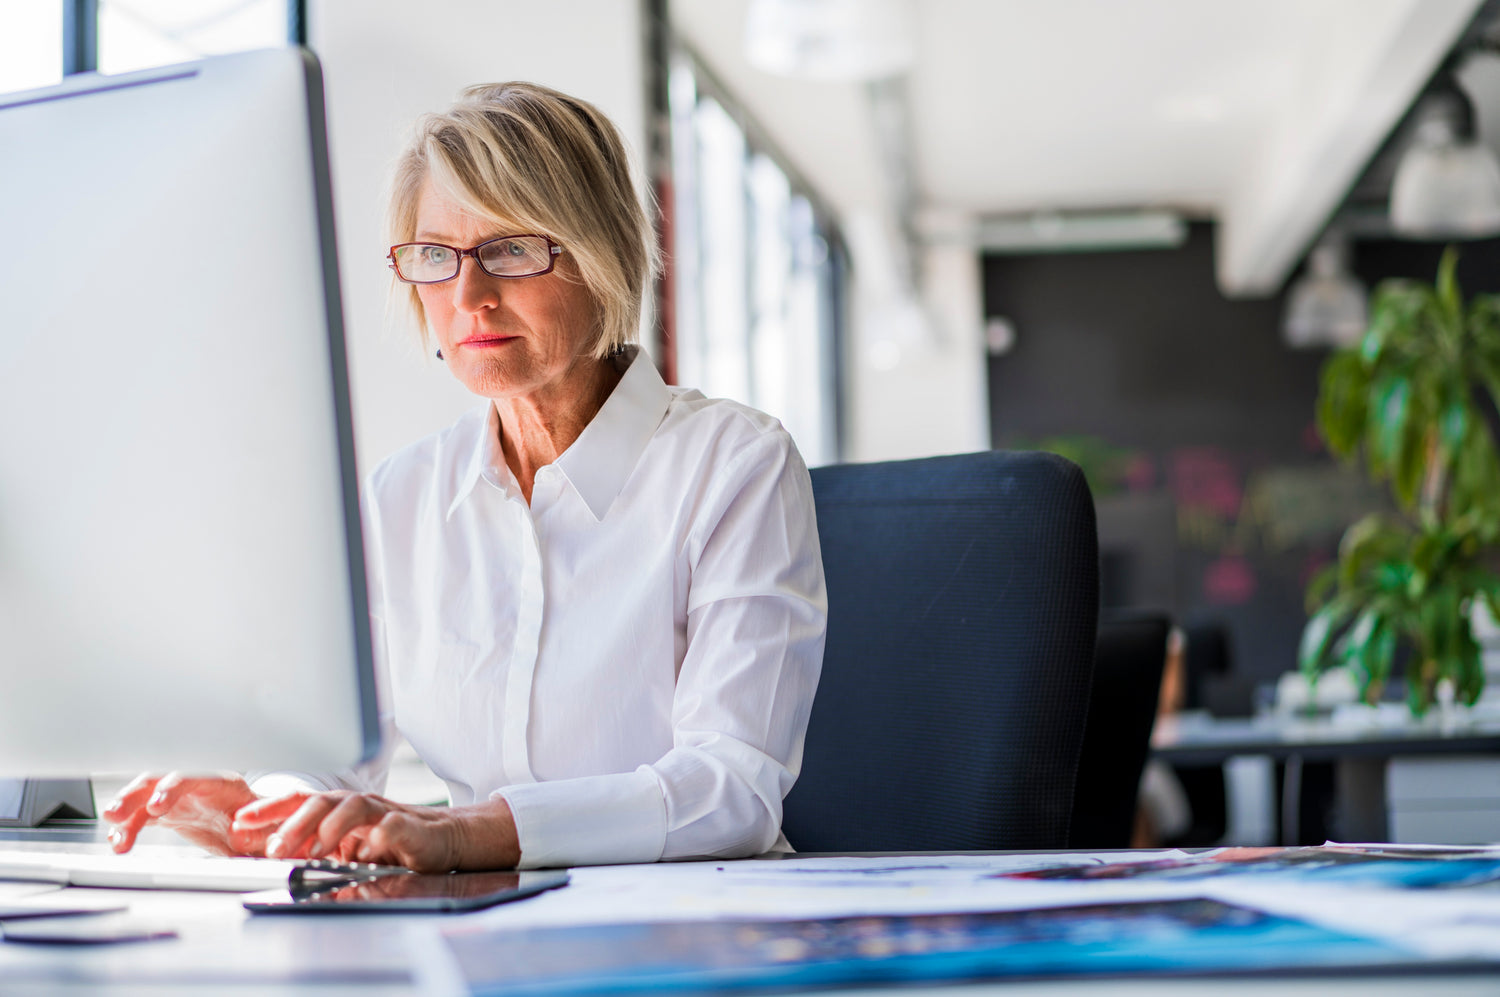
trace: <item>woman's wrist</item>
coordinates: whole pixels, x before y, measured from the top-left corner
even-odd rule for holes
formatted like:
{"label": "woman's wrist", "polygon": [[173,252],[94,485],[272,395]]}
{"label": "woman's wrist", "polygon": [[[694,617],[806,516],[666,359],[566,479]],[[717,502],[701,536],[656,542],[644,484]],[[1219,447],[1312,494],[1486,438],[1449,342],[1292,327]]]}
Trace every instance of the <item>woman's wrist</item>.
{"label": "woman's wrist", "polygon": [[515,821],[508,803],[503,797],[497,797],[484,803],[452,808],[451,813],[455,819],[453,841],[455,854],[452,868],[474,870],[514,868],[519,862],[521,855]]}

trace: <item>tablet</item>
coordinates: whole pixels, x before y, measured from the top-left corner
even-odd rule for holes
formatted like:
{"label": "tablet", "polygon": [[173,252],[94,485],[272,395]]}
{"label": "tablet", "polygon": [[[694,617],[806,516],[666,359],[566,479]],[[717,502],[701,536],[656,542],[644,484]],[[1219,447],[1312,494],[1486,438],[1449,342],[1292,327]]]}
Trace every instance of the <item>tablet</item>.
{"label": "tablet", "polygon": [[408,873],[333,884],[307,883],[285,890],[275,890],[247,895],[242,906],[255,913],[329,913],[352,912],[384,913],[474,910],[528,897],[569,883],[567,872],[527,872],[459,872],[437,875]]}

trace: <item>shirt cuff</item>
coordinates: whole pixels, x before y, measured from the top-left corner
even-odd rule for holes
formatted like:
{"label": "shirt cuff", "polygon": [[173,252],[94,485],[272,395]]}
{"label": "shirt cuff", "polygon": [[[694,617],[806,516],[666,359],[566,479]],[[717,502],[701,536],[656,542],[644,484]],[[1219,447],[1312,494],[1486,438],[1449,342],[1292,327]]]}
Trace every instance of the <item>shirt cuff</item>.
{"label": "shirt cuff", "polygon": [[666,834],[666,801],[656,774],[648,765],[632,772],[507,786],[490,795],[506,799],[515,821],[521,856],[518,868],[555,868],[572,866],[656,862],[663,853]]}

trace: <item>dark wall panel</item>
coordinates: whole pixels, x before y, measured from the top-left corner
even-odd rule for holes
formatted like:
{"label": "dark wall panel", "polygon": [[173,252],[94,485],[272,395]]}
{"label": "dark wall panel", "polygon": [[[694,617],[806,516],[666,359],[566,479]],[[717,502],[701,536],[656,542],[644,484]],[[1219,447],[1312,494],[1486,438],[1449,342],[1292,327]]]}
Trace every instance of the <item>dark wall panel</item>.
{"label": "dark wall panel", "polygon": [[[1225,708],[1248,709],[1250,688],[1294,666],[1306,578],[1333,555],[1341,527],[1381,499],[1359,476],[1343,470],[1324,452],[1312,425],[1318,378],[1327,350],[1290,350],[1279,329],[1283,298],[1241,301],[1224,299],[1214,284],[1212,225],[1194,224],[1187,244],[1175,250],[985,257],[985,313],[1011,319],[1018,335],[1012,352],[989,360],[991,423],[997,448],[1055,441],[1104,459],[1091,469],[1099,493],[1108,601],[1170,609],[1184,624],[1225,626],[1238,679],[1221,690]],[[1432,278],[1442,246],[1381,240],[1355,244],[1354,268],[1370,286],[1390,275]],[[1466,291],[1500,291],[1500,240],[1466,245],[1459,272]]]}

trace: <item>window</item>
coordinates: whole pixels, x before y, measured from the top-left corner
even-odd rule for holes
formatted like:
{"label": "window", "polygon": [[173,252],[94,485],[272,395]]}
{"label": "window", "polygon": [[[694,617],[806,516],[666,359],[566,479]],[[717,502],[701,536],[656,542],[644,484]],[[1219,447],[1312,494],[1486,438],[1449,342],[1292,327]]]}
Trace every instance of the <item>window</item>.
{"label": "window", "polygon": [[0,12],[0,94],[58,83],[66,73],[98,68],[102,72],[115,73],[192,60],[209,55],[305,42],[305,0],[29,0],[7,4]]}
{"label": "window", "polygon": [[806,186],[797,181],[766,142],[756,140],[729,98],[708,81],[701,67],[685,52],[674,55],[669,82],[673,156],[672,247],[675,292],[673,333],[678,380],[707,394],[742,401],[777,417],[792,435],[809,467],[832,462],[839,457],[838,358],[842,261],[836,229]]}
{"label": "window", "polygon": [[284,45],[288,38],[289,0],[98,0],[98,70],[109,74],[192,60],[209,55]]}
{"label": "window", "polygon": [[59,82],[63,76],[63,0],[28,0],[28,2],[8,5],[0,16],[0,93],[35,88]]}

